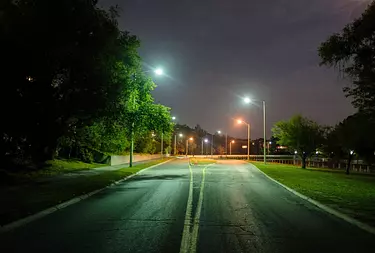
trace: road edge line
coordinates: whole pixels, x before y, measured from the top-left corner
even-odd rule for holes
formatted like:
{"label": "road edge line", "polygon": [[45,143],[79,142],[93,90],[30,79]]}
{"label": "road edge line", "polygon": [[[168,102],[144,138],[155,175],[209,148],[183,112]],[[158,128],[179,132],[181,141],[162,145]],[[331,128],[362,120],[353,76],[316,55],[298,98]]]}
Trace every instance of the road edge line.
{"label": "road edge line", "polygon": [[363,230],[370,233],[375,235],[375,227],[373,227],[360,221],[350,217],[347,215],[340,212],[321,203],[296,191],[283,184],[269,176],[258,168],[256,165],[250,164],[253,166],[270,180],[287,190],[297,196],[305,200],[326,212],[351,224],[358,227]]}
{"label": "road edge line", "polygon": [[3,233],[25,225],[31,222],[46,216],[57,211],[79,202],[108,188],[118,184],[131,178],[137,175],[142,172],[164,164],[176,159],[171,159],[166,161],[150,166],[139,171],[126,177],[112,183],[104,187],[78,196],[48,208],[31,215],[25,217],[7,224],[0,226],[0,233]]}

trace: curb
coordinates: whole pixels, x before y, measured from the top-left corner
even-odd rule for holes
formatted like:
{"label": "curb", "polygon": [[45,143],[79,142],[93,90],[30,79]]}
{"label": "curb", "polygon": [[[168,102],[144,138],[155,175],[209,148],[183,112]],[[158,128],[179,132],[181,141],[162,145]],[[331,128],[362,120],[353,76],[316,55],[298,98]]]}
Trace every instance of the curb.
{"label": "curb", "polygon": [[288,187],[274,179],[269,176],[262,171],[258,168],[255,165],[251,164],[253,166],[270,180],[287,190],[297,196],[305,200],[326,212],[349,223],[358,227],[363,230],[375,235],[375,227],[373,227],[355,219],[348,216],[321,203],[310,198]]}
{"label": "curb", "polygon": [[54,206],[41,211],[18,220],[12,222],[2,226],[0,226],[0,233],[6,232],[14,229],[18,227],[23,226],[31,222],[41,218],[59,210],[79,202],[106,189],[113,186],[118,184],[131,178],[142,172],[164,164],[175,159],[171,159],[164,162],[159,163],[143,169],[139,171],[124,178],[114,182],[104,187],[82,195],[76,197],[61,203]]}

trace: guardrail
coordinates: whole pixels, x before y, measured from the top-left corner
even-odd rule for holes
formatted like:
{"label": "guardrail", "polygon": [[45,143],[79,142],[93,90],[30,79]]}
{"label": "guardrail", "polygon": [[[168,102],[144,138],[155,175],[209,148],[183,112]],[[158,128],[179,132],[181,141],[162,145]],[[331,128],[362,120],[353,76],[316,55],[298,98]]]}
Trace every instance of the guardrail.
{"label": "guardrail", "polygon": [[[325,158],[318,158],[314,157],[307,160],[306,165],[307,167],[320,168],[324,168],[342,170],[346,169],[346,160],[339,161],[335,161]],[[267,162],[272,163],[286,164],[298,166],[302,165],[301,159],[293,155],[267,155],[266,158]],[[360,163],[355,160],[351,164],[351,171],[359,173],[375,174],[375,166],[367,165],[363,163],[364,162]],[[188,157],[204,158],[221,159],[231,159],[246,160],[248,155],[189,155]],[[250,155],[250,161],[263,161],[264,158],[263,155]]]}

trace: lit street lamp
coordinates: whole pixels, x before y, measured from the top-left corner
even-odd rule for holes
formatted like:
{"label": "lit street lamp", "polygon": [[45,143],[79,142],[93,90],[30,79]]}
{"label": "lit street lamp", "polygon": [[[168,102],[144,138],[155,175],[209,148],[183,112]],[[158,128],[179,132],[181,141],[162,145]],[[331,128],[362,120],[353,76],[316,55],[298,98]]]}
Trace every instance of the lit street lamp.
{"label": "lit street lamp", "polygon": [[235,142],[233,139],[230,143],[230,155],[232,155],[232,143],[236,143]]}
{"label": "lit street lamp", "polygon": [[164,74],[164,73],[163,69],[159,68],[158,68],[154,70],[154,73],[159,76]]}
{"label": "lit street lamp", "polygon": [[[174,138],[174,156],[176,156],[177,141],[177,133],[175,133]],[[172,121],[175,121],[176,119],[176,117],[174,116],[171,117]]]}
{"label": "lit street lamp", "polygon": [[[134,129],[135,127],[134,120],[131,125],[131,141],[129,159],[129,167],[133,167],[134,145]],[[164,74],[163,69],[159,68],[157,68],[152,71],[158,76],[162,75]],[[135,95],[133,98],[133,104],[135,104]],[[147,73],[151,71],[151,70],[147,71],[143,71],[143,73]],[[163,150],[161,150],[161,155],[163,158]],[[163,141],[161,141],[161,146],[163,146]],[[134,79],[136,79],[135,73],[134,75]],[[163,136],[162,137],[161,139],[163,139]],[[163,135],[163,133],[161,134]]]}
{"label": "lit street lamp", "polygon": [[244,121],[239,119],[238,121],[237,119],[237,123],[240,124],[246,124],[248,129],[247,133],[248,137],[248,144],[247,146],[248,148],[247,152],[248,150],[247,155],[247,160],[250,160],[250,124]]}
{"label": "lit street lamp", "polygon": [[[263,99],[262,103],[263,107],[263,140],[264,138],[263,143],[264,160],[264,164],[266,164],[266,132],[266,103]],[[253,101],[250,98],[246,97],[245,99],[244,97],[244,102],[247,104],[251,103]]]}
{"label": "lit street lamp", "polygon": [[192,141],[193,141],[193,138],[191,137],[187,139],[186,140],[186,156],[188,156],[188,153],[189,143],[187,142]]}
{"label": "lit street lamp", "polygon": [[[228,146],[227,143],[228,145],[228,140],[227,139],[228,135],[226,131],[225,135],[226,139],[225,137],[225,152],[226,156],[228,153]],[[219,134],[223,133],[219,130],[219,131],[216,132]]]}
{"label": "lit street lamp", "polygon": [[201,150],[201,155],[205,154],[204,153],[204,143],[207,143],[208,141],[208,139],[203,139],[202,137]]}

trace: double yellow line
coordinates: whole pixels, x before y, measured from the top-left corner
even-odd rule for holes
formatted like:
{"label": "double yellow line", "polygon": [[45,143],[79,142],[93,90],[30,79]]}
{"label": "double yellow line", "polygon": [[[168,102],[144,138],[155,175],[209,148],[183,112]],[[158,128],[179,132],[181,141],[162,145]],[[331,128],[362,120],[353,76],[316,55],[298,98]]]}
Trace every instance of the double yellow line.
{"label": "double yellow line", "polygon": [[193,171],[189,162],[190,179],[189,194],[187,204],[183,234],[180,249],[180,253],[194,253],[196,252],[199,233],[199,223],[201,212],[203,201],[205,181],[206,168],[211,165],[204,166],[202,173],[202,180],[199,195],[197,208],[193,221],[192,218],[193,190]]}

